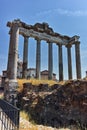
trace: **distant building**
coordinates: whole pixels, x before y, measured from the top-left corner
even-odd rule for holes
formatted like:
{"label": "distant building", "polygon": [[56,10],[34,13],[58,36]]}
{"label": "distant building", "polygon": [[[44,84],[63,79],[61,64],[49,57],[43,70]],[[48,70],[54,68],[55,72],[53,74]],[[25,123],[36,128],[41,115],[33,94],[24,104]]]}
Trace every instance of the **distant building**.
{"label": "distant building", "polygon": [[27,78],[35,78],[36,74],[36,69],[34,68],[30,68],[28,69],[27,70]]}
{"label": "distant building", "polygon": [[5,69],[3,72],[3,77],[7,77],[7,71]]}
{"label": "distant building", "polygon": [[[26,78],[35,78],[36,76],[36,68],[28,68],[26,72]],[[22,77],[22,70],[23,62],[20,60],[18,60],[17,73],[17,78],[21,79]],[[46,80],[48,79],[48,72],[49,74],[48,70],[45,70],[41,71],[40,75],[41,73],[41,79]],[[3,77],[2,75],[3,78],[7,77],[7,72],[5,69],[3,72]],[[58,80],[56,78],[56,74],[54,73],[53,72],[52,79],[53,80]]]}
{"label": "distant building", "polygon": [[2,74],[1,81],[1,87],[4,87],[5,83],[5,80],[7,76],[7,71],[5,69]]}
{"label": "distant building", "polygon": [[[22,63],[23,65],[22,61],[18,61],[17,72],[17,78],[22,78]],[[2,76],[3,77],[7,77],[7,70],[4,70]]]}
{"label": "distant building", "polygon": [[[48,79],[48,72],[49,74],[48,70],[43,70],[45,71],[41,71],[41,79],[45,79],[44,80]],[[56,74],[54,73],[53,72],[52,79],[53,80],[58,80],[56,78]]]}
{"label": "distant building", "polygon": [[[36,69],[34,68],[28,68],[26,72],[26,78],[35,78],[36,74]],[[22,72],[23,62],[19,60],[18,62],[17,71],[17,78],[22,78]]]}

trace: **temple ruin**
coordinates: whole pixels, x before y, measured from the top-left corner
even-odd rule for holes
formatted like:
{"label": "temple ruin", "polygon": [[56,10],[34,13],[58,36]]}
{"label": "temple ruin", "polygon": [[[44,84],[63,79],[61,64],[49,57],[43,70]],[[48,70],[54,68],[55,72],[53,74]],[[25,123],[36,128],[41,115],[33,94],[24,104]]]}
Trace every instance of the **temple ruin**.
{"label": "temple ruin", "polygon": [[37,23],[34,25],[28,25],[18,19],[11,22],[8,22],[7,25],[10,29],[9,33],[10,37],[9,51],[8,55],[7,74],[7,76],[6,76],[8,80],[5,81],[5,87],[4,98],[11,103],[14,102],[15,105],[17,94],[17,93],[16,89],[18,85],[17,82],[17,71],[18,53],[18,45],[19,35],[22,35],[24,38],[24,43],[23,60],[23,64],[22,77],[25,78],[26,76],[26,72],[28,64],[28,41],[31,37],[35,39],[36,41],[36,78],[39,79],[40,79],[41,65],[41,41],[43,40],[47,42],[48,44],[48,79],[52,79],[53,69],[53,47],[52,49],[53,43],[57,45],[58,49],[58,57],[59,77],[59,81],[63,81],[64,80],[63,71],[63,61],[62,48],[64,45],[67,50],[68,64],[68,79],[72,79],[73,78],[72,73],[72,62],[71,49],[73,45],[75,45],[75,49],[76,67],[76,73],[77,79],[80,79],[81,77],[81,71],[80,52],[80,45],[79,36],[74,35],[76,36],[71,37],[59,34],[59,33],[54,32],[52,28],[51,29],[47,23]]}
{"label": "temple ruin", "polygon": [[77,79],[80,79],[81,77],[81,71],[80,54],[80,45],[79,36],[74,35],[76,36],[71,37],[59,34],[59,33],[54,32],[52,28],[51,29],[47,23],[37,23],[34,25],[27,25],[27,24],[23,22],[18,19],[7,23],[7,26],[10,27],[10,33],[9,31],[10,36],[10,40],[9,51],[8,58],[7,73],[7,77],[10,79],[12,79],[16,80],[17,76],[17,70],[18,52],[18,45],[19,35],[22,35],[24,38],[24,44],[23,61],[23,70],[22,77],[25,78],[27,68],[28,60],[28,42],[29,38],[33,37],[36,41],[37,45],[36,52],[36,78],[39,79],[40,79],[40,75],[41,61],[41,41],[43,40],[47,42],[48,44],[48,65],[49,79],[52,79],[53,67],[53,59],[52,46],[54,42],[57,45],[58,49],[59,71],[59,81],[61,81],[64,79],[63,76],[63,61],[62,50],[62,46],[64,46],[67,48],[68,66],[68,79],[72,79],[72,65],[71,52],[71,48],[74,44],[75,45],[75,49],[76,65],[76,73]]}

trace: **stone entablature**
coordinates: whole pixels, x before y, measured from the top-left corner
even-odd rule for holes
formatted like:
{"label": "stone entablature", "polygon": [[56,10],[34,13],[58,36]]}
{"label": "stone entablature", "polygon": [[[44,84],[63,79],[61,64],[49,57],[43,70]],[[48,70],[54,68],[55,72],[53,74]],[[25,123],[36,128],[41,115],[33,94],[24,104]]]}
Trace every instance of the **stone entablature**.
{"label": "stone entablature", "polygon": [[77,42],[79,38],[80,37],[76,35],[72,37],[71,37],[64,35],[62,35],[53,31],[53,29],[49,27],[50,26],[46,23],[44,23],[40,24],[42,23],[37,23],[34,25],[29,25],[23,22],[18,19],[19,20],[15,20],[11,22],[8,22],[7,24],[8,28],[9,26],[11,29],[14,24],[18,24],[17,25],[19,28],[19,33],[24,36],[31,37],[35,38],[36,39],[44,40],[48,42],[60,44],[64,45],[71,44],[75,44],[76,40]]}

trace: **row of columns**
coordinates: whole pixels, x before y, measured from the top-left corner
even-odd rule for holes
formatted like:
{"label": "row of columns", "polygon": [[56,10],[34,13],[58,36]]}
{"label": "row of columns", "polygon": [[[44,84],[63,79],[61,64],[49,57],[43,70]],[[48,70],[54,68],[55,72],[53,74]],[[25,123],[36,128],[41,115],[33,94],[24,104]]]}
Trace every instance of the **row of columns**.
{"label": "row of columns", "polygon": [[[36,78],[40,79],[40,72],[41,60],[40,62],[41,58],[41,50],[40,52],[41,44],[41,40],[37,39],[36,38],[37,43],[36,54]],[[53,43],[49,43],[48,41],[48,70],[49,74],[48,75],[48,79],[52,79],[53,71],[53,51],[52,53],[53,48],[52,47]],[[75,47],[76,61],[76,67],[77,79],[80,79],[81,77],[81,71],[80,56],[80,45],[79,47],[80,42],[76,42],[78,43],[75,43]],[[25,71],[27,70],[28,58],[28,37],[24,37],[24,49],[23,64],[23,78],[25,77],[24,72]],[[63,79],[63,58],[62,49],[62,45],[60,44],[58,45],[58,49],[59,55],[58,53],[59,59],[59,81],[63,81],[64,77]],[[71,53],[71,49],[72,45],[70,44],[68,44],[66,45],[67,49],[68,65],[68,78],[71,79],[72,79],[72,62]]]}
{"label": "row of columns", "polygon": [[[19,33],[19,29],[17,25],[15,24],[11,29],[10,33],[10,37],[9,54],[8,60],[7,73],[7,77],[10,79],[16,79],[17,75],[17,67],[18,51],[18,43]],[[36,54],[36,78],[40,79],[40,72],[41,60],[40,62],[41,58],[41,46],[40,39],[36,39],[37,43]],[[75,47],[76,61],[76,67],[77,79],[80,79],[81,77],[81,71],[80,54],[80,42],[76,42],[78,43],[75,43]],[[28,38],[30,37],[24,37],[24,44],[23,61],[23,78],[25,77],[28,63]],[[49,43],[48,41],[48,71],[49,73],[48,78],[51,79],[52,79],[53,69],[53,54],[52,49],[53,51],[52,47],[53,43]],[[59,59],[59,81],[62,81],[63,79],[63,60],[62,49],[62,45],[60,44],[58,44],[58,49],[59,55],[58,53]],[[71,45],[69,44],[67,44],[67,48],[68,62],[68,75],[69,79],[72,79],[72,67],[71,50]]]}

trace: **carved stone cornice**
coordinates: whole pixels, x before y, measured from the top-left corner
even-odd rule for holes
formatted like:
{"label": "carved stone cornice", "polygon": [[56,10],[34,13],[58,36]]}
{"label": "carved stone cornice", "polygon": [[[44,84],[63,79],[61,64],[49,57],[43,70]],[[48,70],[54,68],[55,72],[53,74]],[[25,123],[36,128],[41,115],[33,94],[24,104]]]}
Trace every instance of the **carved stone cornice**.
{"label": "carved stone cornice", "polygon": [[68,42],[68,44],[76,44],[74,43],[79,42],[79,38],[81,37],[76,35],[72,37],[71,38]]}
{"label": "carved stone cornice", "polygon": [[72,37],[66,36],[67,35],[62,35],[58,33],[54,32],[54,30],[50,27],[49,27],[48,23],[43,23],[45,22],[41,23],[37,23],[33,25],[29,25],[23,22],[19,19],[13,21],[12,22],[8,22],[7,25],[8,27],[12,28],[12,26],[17,25],[19,28],[19,34],[23,35],[24,36],[32,37],[36,39],[44,40],[48,42],[48,41],[54,43],[58,44],[67,45],[67,43],[70,44],[75,44],[75,42],[77,42],[79,38],[79,36],[76,36],[76,35]]}

